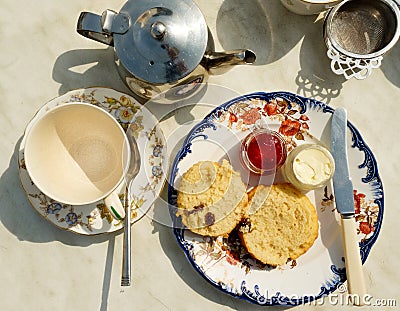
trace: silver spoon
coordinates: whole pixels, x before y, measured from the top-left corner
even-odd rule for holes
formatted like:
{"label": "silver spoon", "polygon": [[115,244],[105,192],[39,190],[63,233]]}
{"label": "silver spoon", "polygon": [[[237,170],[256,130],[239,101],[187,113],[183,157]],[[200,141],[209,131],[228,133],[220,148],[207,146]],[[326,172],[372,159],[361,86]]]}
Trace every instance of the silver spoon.
{"label": "silver spoon", "polygon": [[124,234],[123,247],[123,258],[122,267],[121,286],[130,286],[131,280],[131,216],[130,201],[128,197],[128,190],[131,182],[135,178],[139,171],[140,165],[140,155],[134,135],[134,133],[130,126],[129,126],[126,132],[127,137],[129,142],[131,153],[131,159],[128,170],[126,175],[125,202]]}

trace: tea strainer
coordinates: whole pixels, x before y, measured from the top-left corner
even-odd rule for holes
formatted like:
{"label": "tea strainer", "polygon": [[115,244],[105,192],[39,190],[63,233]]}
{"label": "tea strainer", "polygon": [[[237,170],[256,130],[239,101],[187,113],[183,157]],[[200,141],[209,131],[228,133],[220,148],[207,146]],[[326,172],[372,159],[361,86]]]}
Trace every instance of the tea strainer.
{"label": "tea strainer", "polygon": [[400,11],[397,3],[392,0],[344,0],[333,8],[331,10],[325,18],[324,31],[324,37],[328,50],[327,54],[331,61],[331,69],[337,74],[342,74],[348,79],[354,77],[358,79],[364,79],[369,76],[373,68],[378,68],[381,64],[383,54],[393,47],[399,39],[400,33],[399,23],[400,17]]}

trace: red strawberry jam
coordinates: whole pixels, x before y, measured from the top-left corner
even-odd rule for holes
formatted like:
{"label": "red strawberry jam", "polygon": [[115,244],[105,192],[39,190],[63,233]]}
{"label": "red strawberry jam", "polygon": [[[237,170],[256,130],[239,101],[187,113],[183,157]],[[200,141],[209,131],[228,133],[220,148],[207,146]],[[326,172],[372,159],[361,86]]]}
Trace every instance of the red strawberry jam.
{"label": "red strawberry jam", "polygon": [[281,167],[285,161],[287,154],[285,142],[279,133],[262,129],[251,133],[243,140],[241,148],[241,156],[243,164],[252,172],[258,174],[268,174],[275,173],[277,169]]}

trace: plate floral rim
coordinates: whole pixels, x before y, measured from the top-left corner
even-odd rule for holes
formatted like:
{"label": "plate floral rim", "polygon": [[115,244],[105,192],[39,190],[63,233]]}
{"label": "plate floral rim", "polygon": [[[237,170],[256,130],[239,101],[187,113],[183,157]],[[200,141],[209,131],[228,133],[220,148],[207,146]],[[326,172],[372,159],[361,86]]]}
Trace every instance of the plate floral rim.
{"label": "plate floral rim", "polygon": [[[112,233],[123,229],[123,222],[115,220],[106,209],[102,200],[88,205],[93,211],[88,215],[71,205],[63,204],[55,201],[40,192],[30,179],[26,171],[23,152],[26,132],[38,116],[45,113],[52,107],[71,102],[85,102],[98,106],[113,115],[125,131],[130,124],[133,128],[141,155],[141,167],[137,176],[130,186],[130,192],[134,199],[135,203],[131,202],[132,224],[141,219],[151,207],[161,191],[166,181],[165,174],[168,165],[167,156],[166,140],[155,116],[143,105],[130,95],[108,87],[93,86],[69,91],[48,101],[39,108],[27,124],[19,146],[18,161],[19,178],[23,189],[31,205],[39,215],[57,227],[81,235],[96,235]],[[106,226],[94,230],[91,226],[97,222]],[[138,184],[139,178],[146,176],[147,183],[143,186],[143,180]],[[124,202],[124,192],[121,187],[119,197]],[[140,188],[140,194],[138,194],[136,188]]]}
{"label": "plate floral rim", "polygon": [[[249,101],[255,99],[265,100],[268,104],[271,100],[281,99],[285,100],[289,105],[296,104],[301,108],[299,112],[302,116],[308,109],[320,111],[324,113],[332,114],[335,109],[320,101],[313,99],[304,97],[293,93],[281,91],[282,92],[257,92],[237,97],[226,102],[214,109],[201,121],[193,127],[186,137],[171,166],[168,188],[168,193],[169,209],[173,224],[173,230],[176,240],[182,249],[186,257],[195,270],[206,280],[219,290],[234,297],[256,304],[270,306],[274,305],[287,306],[293,306],[303,304],[320,298],[328,295],[333,292],[346,281],[345,269],[331,265],[331,271],[333,272],[334,278],[326,283],[325,286],[321,284],[321,291],[313,296],[307,296],[296,299],[283,296],[278,292],[275,296],[267,298],[260,293],[257,286],[252,290],[247,290],[245,280],[242,281],[241,287],[242,293],[238,294],[230,288],[223,284],[212,279],[205,274],[190,253],[193,245],[184,239],[184,234],[185,230],[179,218],[175,217],[175,212],[177,192],[174,186],[175,179],[177,175],[179,162],[188,155],[191,151],[193,140],[200,137],[207,139],[208,137],[203,131],[210,128],[216,131],[216,125],[214,124],[222,113],[227,113],[229,108],[235,104],[244,101]],[[362,263],[365,263],[372,247],[378,238],[382,223],[384,208],[384,194],[382,181],[379,175],[377,162],[372,152],[363,139],[359,131],[349,120],[347,125],[352,135],[352,148],[357,148],[360,152],[364,153],[364,162],[357,167],[360,169],[366,169],[366,174],[362,179],[362,183],[369,183],[374,185],[374,201],[379,211],[367,238],[362,239],[359,244]],[[355,193],[355,197],[362,201],[363,195]],[[269,107],[266,106],[266,112],[270,115]],[[289,124],[287,128],[290,131],[293,127]],[[233,121],[237,122],[237,117],[234,115]],[[333,200],[333,197],[328,197],[327,200]],[[301,130],[296,133],[302,135]],[[306,128],[308,122],[304,122]]]}

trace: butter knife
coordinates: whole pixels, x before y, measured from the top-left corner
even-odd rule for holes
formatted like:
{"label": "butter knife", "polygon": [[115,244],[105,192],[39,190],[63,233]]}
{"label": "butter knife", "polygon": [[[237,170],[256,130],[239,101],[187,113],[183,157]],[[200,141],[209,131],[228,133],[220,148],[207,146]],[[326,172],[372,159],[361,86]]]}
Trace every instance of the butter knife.
{"label": "butter knife", "polygon": [[354,202],[353,187],[349,170],[347,155],[347,111],[343,108],[338,108],[333,113],[331,129],[331,150],[335,163],[335,170],[333,178],[333,182],[335,197],[336,207],[341,216],[341,221],[347,280],[348,293],[354,296],[353,303],[357,305],[362,305],[366,290],[363,272],[359,245],[357,237]]}

